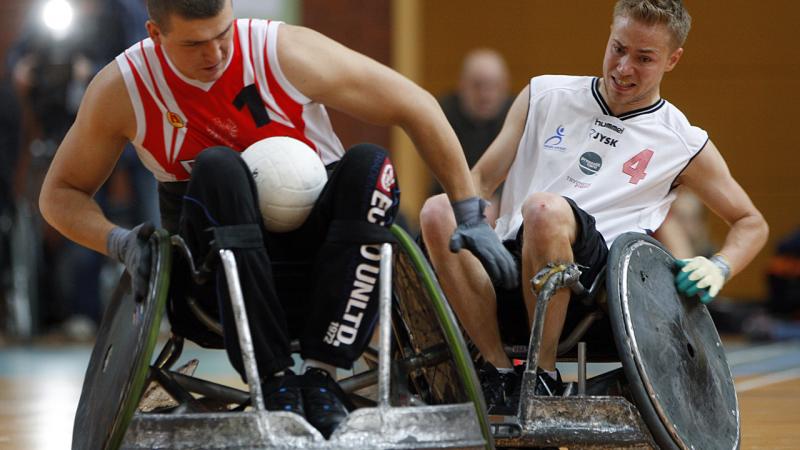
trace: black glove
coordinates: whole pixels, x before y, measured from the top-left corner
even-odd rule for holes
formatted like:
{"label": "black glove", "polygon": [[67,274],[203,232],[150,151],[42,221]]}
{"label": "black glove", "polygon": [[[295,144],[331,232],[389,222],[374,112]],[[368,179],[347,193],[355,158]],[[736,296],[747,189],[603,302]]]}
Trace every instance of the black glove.
{"label": "black glove", "polygon": [[450,240],[450,251],[456,253],[464,247],[478,258],[494,283],[501,285],[507,289],[512,289],[518,286],[519,280],[517,265],[511,254],[503,245],[495,233],[485,220],[483,212],[486,205],[485,201],[476,197],[471,197],[451,204],[456,217],[457,227]]}
{"label": "black glove", "polygon": [[154,226],[149,223],[143,223],[130,230],[119,227],[115,227],[109,234],[107,242],[107,248],[109,256],[124,264],[130,276],[135,300],[139,302],[143,301],[147,296],[151,263],[151,248],[148,240],[155,230]]}

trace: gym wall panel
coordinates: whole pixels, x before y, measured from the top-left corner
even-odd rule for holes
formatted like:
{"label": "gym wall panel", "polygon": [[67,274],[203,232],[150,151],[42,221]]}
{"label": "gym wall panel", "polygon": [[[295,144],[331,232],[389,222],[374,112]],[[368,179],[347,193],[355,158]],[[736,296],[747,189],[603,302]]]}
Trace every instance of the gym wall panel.
{"label": "gym wall panel", "polygon": [[[389,65],[391,56],[391,0],[303,0],[300,16],[303,25],[318,31],[335,40],[384,64]],[[389,129],[365,124],[343,114],[329,109],[334,128],[345,146],[345,148],[361,142],[370,142],[389,148]]]}
{"label": "gym wall panel", "polygon": [[[793,0],[748,1],[744,0],[686,0],[686,4],[694,20],[683,59],[672,73],[667,74],[662,85],[662,96],[683,110],[693,123],[706,129],[728,162],[731,172],[748,192],[771,226],[770,239],[764,250],[749,267],[726,287],[724,294],[736,298],[764,298],[766,261],[778,240],[800,225],[800,190],[797,173],[800,162],[794,110],[800,99],[800,54],[795,28],[800,16],[800,3]],[[614,0],[567,0],[559,2],[540,0],[496,0],[489,2],[474,0],[442,1],[420,1],[420,83],[437,95],[455,87],[462,56],[470,49],[479,46],[495,47],[507,58],[512,73],[513,91],[519,91],[531,76],[550,73],[600,75]],[[712,236],[721,246],[727,227],[715,217],[711,222]]]}

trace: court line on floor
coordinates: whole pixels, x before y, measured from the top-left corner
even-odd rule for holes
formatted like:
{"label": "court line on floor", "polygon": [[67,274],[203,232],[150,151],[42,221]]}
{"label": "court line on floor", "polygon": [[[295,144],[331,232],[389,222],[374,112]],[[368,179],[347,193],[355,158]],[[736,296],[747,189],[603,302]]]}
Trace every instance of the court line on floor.
{"label": "court line on floor", "polygon": [[761,376],[759,376],[740,382],[735,383],[736,393],[740,393],[783,382],[798,379],[800,379],[800,368],[794,368]]}
{"label": "court line on floor", "polygon": [[796,342],[779,342],[773,343],[743,347],[726,351],[728,362],[730,366],[742,365],[753,362],[760,361],[784,355],[788,353],[796,352],[800,350],[800,345]]}

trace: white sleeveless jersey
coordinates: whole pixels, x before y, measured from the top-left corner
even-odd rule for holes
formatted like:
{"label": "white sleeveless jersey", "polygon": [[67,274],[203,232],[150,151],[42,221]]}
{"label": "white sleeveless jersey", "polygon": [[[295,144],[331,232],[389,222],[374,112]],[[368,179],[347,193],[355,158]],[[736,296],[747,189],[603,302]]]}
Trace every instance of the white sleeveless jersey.
{"label": "white sleeveless jersey", "polygon": [[600,94],[598,77],[541,76],[531,79],[529,109],[524,132],[504,186],[496,230],[501,239],[513,239],[522,224],[521,207],[528,195],[538,192],[550,192],[573,199],[579,207],[595,217],[597,228],[609,246],[621,234],[629,231],[648,232],[656,230],[663,221],[675,196],[673,190],[676,179],[692,159],[706,144],[708,137],[705,131],[692,125],[676,107],[662,99],[648,107],[632,111],[615,117]]}
{"label": "white sleeveless jersey", "polygon": [[203,149],[213,146],[226,146],[241,152],[256,141],[273,136],[288,136],[305,142],[316,152],[325,164],[338,160],[345,153],[342,144],[334,133],[327,113],[323,105],[313,102],[299,91],[286,79],[279,64],[277,53],[278,30],[281,23],[254,19],[234,20],[232,49],[225,70],[219,79],[206,83],[186,78],[176,69],[163,49],[148,38],[132,46],[116,58],[132,102],[138,130],[132,142],[145,166],[162,182],[181,181],[189,178],[195,157]]}

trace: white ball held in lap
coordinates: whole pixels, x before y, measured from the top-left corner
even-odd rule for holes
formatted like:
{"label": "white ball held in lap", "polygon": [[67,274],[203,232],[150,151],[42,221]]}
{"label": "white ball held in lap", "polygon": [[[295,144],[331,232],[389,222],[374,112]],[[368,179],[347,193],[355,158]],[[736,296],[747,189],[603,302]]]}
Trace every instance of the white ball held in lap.
{"label": "white ball held in lap", "polygon": [[298,228],[307,218],[327,180],[326,169],[316,152],[304,142],[288,137],[270,137],[254,143],[242,153],[242,157],[252,173],[258,192],[259,207],[267,230],[273,232],[287,232]]}

